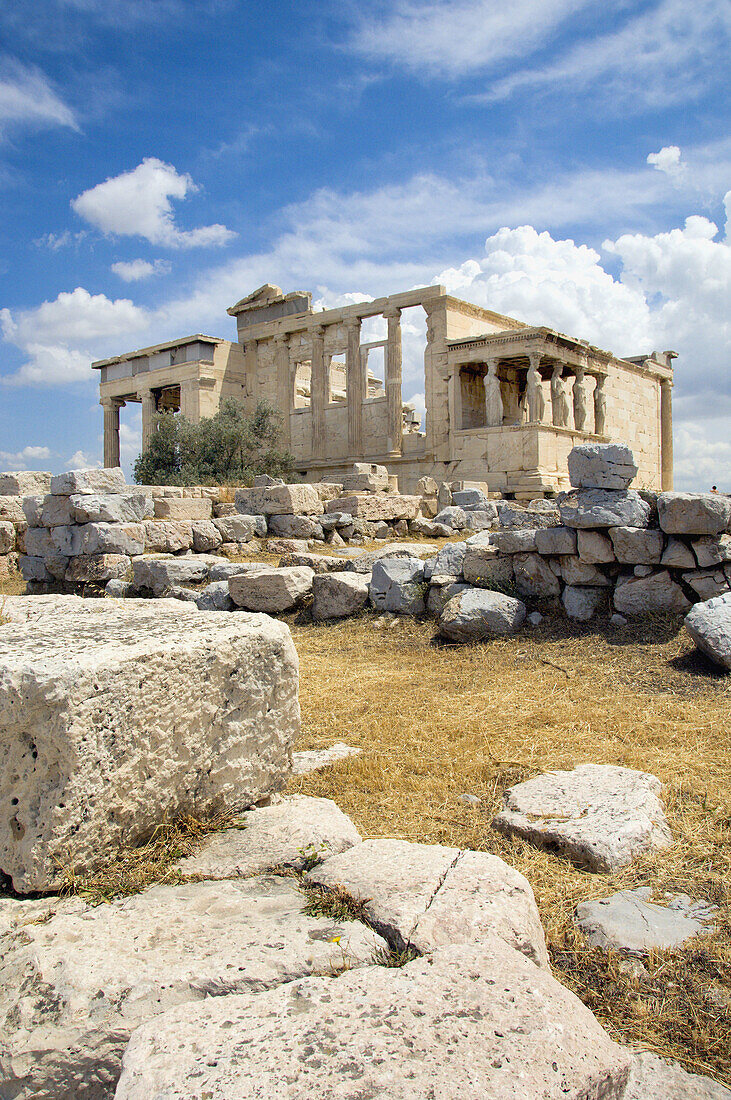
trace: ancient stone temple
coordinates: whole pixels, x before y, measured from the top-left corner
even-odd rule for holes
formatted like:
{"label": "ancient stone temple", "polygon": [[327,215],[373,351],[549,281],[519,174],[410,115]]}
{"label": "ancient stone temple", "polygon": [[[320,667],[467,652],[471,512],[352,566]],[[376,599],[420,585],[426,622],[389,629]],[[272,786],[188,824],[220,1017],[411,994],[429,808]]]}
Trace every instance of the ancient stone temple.
{"label": "ancient stone temple", "polygon": [[[639,466],[638,487],[672,489],[672,351],[621,359],[582,340],[511,318],[452,297],[442,286],[433,286],[315,313],[310,292],[285,293],[269,283],[227,310],[237,321],[238,343],[198,334],[93,363],[100,374],[100,397],[104,412],[104,465],[119,465],[119,409],[127,402],[142,402],[143,445],[150,439],[156,410],[179,411],[193,421],[215,414],[222,400],[233,398],[251,409],[263,398],[278,406],[283,416],[285,442],[295,457],[297,471],[309,482],[346,473],[355,460],[383,464],[398,476],[401,492],[410,492],[426,474],[440,481],[469,480],[487,483],[489,490],[524,499],[568,488],[567,456],[572,447],[587,440],[620,441],[631,446]],[[425,425],[402,397],[402,319],[411,310],[427,316],[424,361]],[[378,339],[368,339],[367,328],[381,325]]]}

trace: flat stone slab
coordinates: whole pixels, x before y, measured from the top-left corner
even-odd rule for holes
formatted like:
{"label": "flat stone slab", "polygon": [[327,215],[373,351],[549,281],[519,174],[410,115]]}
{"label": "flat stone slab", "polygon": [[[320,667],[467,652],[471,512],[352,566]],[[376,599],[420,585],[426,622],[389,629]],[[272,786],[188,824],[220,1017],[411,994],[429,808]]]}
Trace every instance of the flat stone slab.
{"label": "flat stone slab", "polygon": [[126,1052],[116,1100],[184,1100],[204,1096],[209,1100],[248,1100],[255,1097],[285,1097],[289,1100],[457,1100],[523,1100],[620,1098],[628,1076],[631,1054],[611,1041],[589,1010],[556,980],[492,936],[482,946],[449,948],[400,968],[366,967],[333,979],[308,978],[275,990],[179,1006],[135,1033]]}
{"label": "flat stone slab", "polygon": [[185,814],[243,810],[280,789],[289,775],[291,744],[299,733],[298,660],[288,628],[267,617],[199,611],[182,602],[172,614],[146,601],[85,600],[86,608],[42,614],[33,620],[0,627],[0,807],[0,867],[19,892],[54,889],[73,867],[80,873],[98,868],[118,847],[143,841],[161,821]]}
{"label": "flat stone slab", "polygon": [[417,844],[398,840],[368,840],[308,872],[308,880],[328,887],[343,886],[354,898],[367,899],[366,910],[369,921],[401,951],[411,946],[424,953],[457,943],[470,944],[482,942],[489,935],[497,935],[542,967],[548,966],[544,935],[530,884],[520,873],[492,854],[436,845]]}
{"label": "flat stone slab", "polygon": [[490,637],[510,635],[517,632],[525,619],[526,608],[522,601],[502,593],[476,588],[470,588],[452,597],[443,608],[439,621],[439,633],[453,641],[467,643],[483,640]]}
{"label": "flat stone slab", "polygon": [[704,902],[694,902],[686,895],[679,895],[671,899],[664,905],[650,901],[651,888],[642,887],[632,890],[619,891],[607,898],[579,903],[576,909],[576,923],[586,934],[591,946],[642,953],[652,950],[678,946],[691,937],[712,930],[709,924],[715,911]]}
{"label": "flat stone slab", "polygon": [[666,533],[685,535],[711,535],[721,533],[727,530],[731,524],[731,498],[715,493],[697,493],[663,492],[658,496],[658,514],[660,526]]}
{"label": "flat stone slab", "polygon": [[113,1096],[124,1048],[133,1029],[181,1002],[265,989],[307,975],[370,962],[385,943],[359,922],[337,922],[304,914],[305,898],[290,879],[270,876],[242,880],[155,887],[125,899],[79,911],[61,908],[53,917],[10,930],[0,941],[0,1057],[4,1073],[2,1088],[16,1100],[72,1100]]}
{"label": "flat stone slab", "polygon": [[263,567],[258,570],[229,577],[228,583],[230,597],[236,605],[252,611],[258,611],[274,614],[288,611],[300,604],[304,598],[312,592],[313,579],[315,575],[312,569],[305,567],[294,567],[272,568]]}
{"label": "flat stone slab", "polygon": [[362,754],[362,750],[345,744],[341,742],[337,742],[328,748],[319,750],[306,750],[296,751],[292,753],[293,760],[292,775],[303,775],[322,769],[350,756]]}
{"label": "flat stone slab", "polygon": [[726,593],[694,606],[684,619],[684,626],[696,646],[716,663],[727,670],[731,671],[731,593]]}
{"label": "flat stone slab", "polygon": [[619,526],[647,528],[651,514],[651,507],[635,490],[579,489],[565,495],[559,505],[561,523],[565,526],[579,529],[606,528]]}
{"label": "flat stone slab", "polygon": [[211,835],[198,853],[177,863],[174,868],[183,875],[208,879],[229,879],[271,870],[278,867],[290,867],[301,870],[361,843],[361,837],[352,821],[329,799],[295,795],[273,805],[250,810],[241,816],[242,827]]}
{"label": "flat stone slab", "polygon": [[690,1073],[676,1063],[669,1063],[648,1051],[634,1055],[628,1084],[622,1100],[731,1100],[731,1090],[707,1076]]}
{"label": "flat stone slab", "polygon": [[593,871],[610,872],[622,868],[644,853],[669,846],[672,838],[659,797],[661,783],[654,775],[611,765],[583,764],[570,771],[549,772],[510,788],[504,794],[505,808],[493,819],[493,827],[508,836],[517,835],[539,847],[547,848]]}

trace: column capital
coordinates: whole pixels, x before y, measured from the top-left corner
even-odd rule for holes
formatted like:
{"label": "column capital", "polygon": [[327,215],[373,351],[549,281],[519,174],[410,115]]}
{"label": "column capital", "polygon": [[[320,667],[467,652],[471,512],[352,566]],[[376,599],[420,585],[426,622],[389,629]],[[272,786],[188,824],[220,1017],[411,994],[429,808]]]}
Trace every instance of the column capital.
{"label": "column capital", "polygon": [[402,311],[400,307],[391,306],[384,310],[382,316],[386,319],[392,319],[397,320],[401,318]]}
{"label": "column capital", "polygon": [[326,326],[320,322],[314,322],[309,325],[308,330],[312,336],[320,337],[324,336]]}
{"label": "column capital", "polygon": [[273,338],[273,342],[276,347],[281,347],[288,344],[288,338],[286,334],[280,333],[276,333]]}
{"label": "column capital", "polygon": [[344,318],[343,321],[344,326],[349,329],[353,329],[360,328],[362,324],[362,318],[358,316],[350,315]]}
{"label": "column capital", "polygon": [[531,367],[536,366],[534,367],[538,368],[543,357],[543,353],[540,351],[529,351],[528,356],[529,362]]}

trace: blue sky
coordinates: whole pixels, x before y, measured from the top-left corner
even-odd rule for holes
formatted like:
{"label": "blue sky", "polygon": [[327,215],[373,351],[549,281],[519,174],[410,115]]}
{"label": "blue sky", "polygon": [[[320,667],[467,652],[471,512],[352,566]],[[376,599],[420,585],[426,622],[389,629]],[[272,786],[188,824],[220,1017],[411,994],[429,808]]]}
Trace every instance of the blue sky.
{"label": "blue sky", "polygon": [[[235,338],[226,307],[265,281],[311,290],[325,306],[438,281],[458,295],[535,323],[548,324],[626,355],[675,348],[676,483],[686,488],[731,487],[731,250],[725,224],[731,212],[731,136],[728,129],[729,5],[721,0],[622,0],[608,5],[578,0],[403,0],[288,4],[211,0],[16,0],[0,12],[0,468],[61,468],[100,460],[101,416],[90,360],[196,331]],[[424,398],[417,330],[407,346],[405,397]],[[139,449],[139,416],[134,406],[123,411],[123,451],[127,464]]]}

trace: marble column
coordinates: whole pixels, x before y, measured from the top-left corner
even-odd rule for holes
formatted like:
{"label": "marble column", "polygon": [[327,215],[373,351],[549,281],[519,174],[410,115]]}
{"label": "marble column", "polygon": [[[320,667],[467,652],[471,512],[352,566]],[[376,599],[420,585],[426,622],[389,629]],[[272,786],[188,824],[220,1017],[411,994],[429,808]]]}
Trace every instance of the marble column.
{"label": "marble column", "polygon": [[326,458],[326,436],[325,413],[327,401],[327,376],[324,351],[324,341],[325,327],[319,324],[314,324],[310,330],[312,342],[311,367],[311,452],[314,459],[322,459]]}
{"label": "marble column", "polygon": [[606,376],[602,374],[597,376],[593,397],[594,409],[594,433],[601,436],[605,435],[606,423],[606,397],[605,388]]}
{"label": "marble column", "polygon": [[291,443],[291,430],[290,415],[294,405],[293,394],[292,372],[290,366],[289,348],[286,336],[277,334],[274,339],[274,352],[276,376],[277,402],[282,419],[281,445],[288,450]]}
{"label": "marble column", "polygon": [[569,405],[567,391],[567,384],[563,376],[564,365],[558,361],[553,368],[551,380],[552,422],[554,426],[565,428],[569,426]]}
{"label": "marble column", "polygon": [[385,371],[385,383],[387,402],[387,451],[393,455],[402,454],[403,420],[402,377],[402,350],[401,311],[398,307],[384,311],[384,316],[387,321],[387,341]]}
{"label": "marble column", "polygon": [[348,448],[350,461],[357,461],[363,455],[363,405],[366,389],[366,380],[360,346],[361,334],[361,319],[357,317],[348,317],[345,322],[347,336],[346,359],[346,390],[348,410]]}
{"label": "marble column", "polygon": [[154,418],[157,412],[157,405],[154,393],[149,389],[140,392],[140,396],[142,408],[142,451],[146,449],[151,441],[155,430],[155,425]]}
{"label": "marble column", "polygon": [[669,379],[661,380],[660,389],[660,436],[661,458],[661,485],[663,491],[671,491],[673,487],[674,472],[673,464],[672,399],[672,383]]}
{"label": "marble column", "polygon": [[500,382],[497,374],[498,364],[498,359],[490,359],[487,363],[487,372],[484,378],[486,427],[502,426],[504,413],[504,406]]}
{"label": "marble column", "polygon": [[529,367],[527,377],[527,399],[528,423],[542,423],[545,415],[545,398],[540,371],[541,353],[530,353],[529,358]]}
{"label": "marble column", "polygon": [[120,426],[119,411],[124,402],[111,398],[103,398],[99,401],[103,408],[104,428],[104,468],[120,467],[120,441],[119,430]]}
{"label": "marble column", "polygon": [[586,431],[587,413],[587,403],[588,395],[585,378],[585,368],[582,364],[575,367],[575,379],[572,392],[574,419],[574,425],[576,430],[581,431]]}

